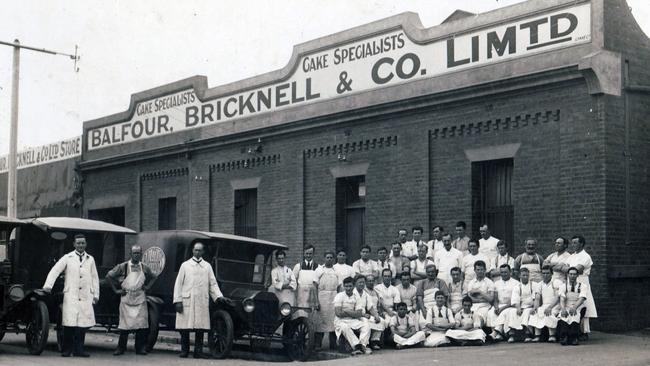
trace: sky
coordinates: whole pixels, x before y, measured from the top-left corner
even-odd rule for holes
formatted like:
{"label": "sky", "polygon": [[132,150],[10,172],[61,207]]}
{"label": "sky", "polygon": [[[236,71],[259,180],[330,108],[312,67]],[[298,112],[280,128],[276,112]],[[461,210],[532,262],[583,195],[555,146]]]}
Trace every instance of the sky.
{"label": "sky", "polygon": [[[76,73],[73,61],[66,57],[21,50],[18,150],[74,137],[81,134],[84,121],[124,111],[128,108],[131,94],[195,75],[207,75],[209,87],[213,87],[282,68],[288,63],[294,45],[407,11],[416,12],[425,28],[437,25],[456,9],[479,13],[518,3],[523,0],[354,0],[300,0],[142,1],[94,0],[40,1],[4,1],[0,22],[0,41],[12,42],[18,38],[23,45],[74,54],[75,45],[79,46],[80,62]],[[0,155],[8,153],[11,97],[12,47],[0,46]],[[650,0],[628,0],[628,4],[646,34],[650,34]]]}

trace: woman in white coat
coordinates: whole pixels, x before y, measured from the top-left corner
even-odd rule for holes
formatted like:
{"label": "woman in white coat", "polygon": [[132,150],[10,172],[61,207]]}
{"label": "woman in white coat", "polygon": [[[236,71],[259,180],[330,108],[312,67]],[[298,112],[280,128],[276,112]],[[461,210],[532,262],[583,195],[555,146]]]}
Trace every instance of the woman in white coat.
{"label": "woman in white coat", "polygon": [[99,281],[94,258],[85,252],[86,240],[83,234],[76,234],[74,244],[75,250],[61,257],[50,271],[43,287],[44,292],[51,292],[55,282],[61,273],[64,273],[65,277],[62,311],[63,339],[62,356],[68,358],[72,352],[76,357],[90,357],[84,351],[85,331],[95,325],[95,319],[93,306],[99,299]]}

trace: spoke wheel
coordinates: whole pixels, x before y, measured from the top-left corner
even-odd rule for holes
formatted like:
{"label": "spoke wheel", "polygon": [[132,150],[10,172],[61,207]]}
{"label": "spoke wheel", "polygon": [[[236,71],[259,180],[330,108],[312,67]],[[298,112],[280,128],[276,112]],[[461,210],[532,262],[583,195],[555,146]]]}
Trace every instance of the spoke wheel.
{"label": "spoke wheel", "polygon": [[155,303],[148,303],[148,320],[149,330],[147,342],[146,347],[146,352],[151,352],[154,348],[155,344],[156,344],[159,332],[159,315],[160,313],[158,307]]}
{"label": "spoke wheel", "polygon": [[49,315],[47,307],[43,301],[38,300],[34,303],[30,321],[27,326],[26,333],[26,341],[29,353],[33,355],[40,355],[44,349],[47,342],[49,327]]}
{"label": "spoke wheel", "polygon": [[314,330],[308,319],[303,317],[294,320],[288,330],[288,334],[285,334],[285,347],[290,358],[295,361],[307,361],[312,354],[314,342]]}
{"label": "spoke wheel", "polygon": [[211,325],[211,329],[209,335],[209,344],[212,356],[218,359],[222,359],[228,357],[232,349],[234,334],[234,325],[231,317],[225,310],[217,310],[212,314]]}

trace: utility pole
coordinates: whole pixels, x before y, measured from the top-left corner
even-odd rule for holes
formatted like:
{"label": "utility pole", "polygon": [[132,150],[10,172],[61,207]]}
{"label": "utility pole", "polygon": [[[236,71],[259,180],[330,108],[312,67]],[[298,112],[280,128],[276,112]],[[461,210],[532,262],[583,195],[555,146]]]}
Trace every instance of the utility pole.
{"label": "utility pole", "polygon": [[11,112],[10,137],[8,163],[8,177],[7,216],[13,218],[17,218],[17,163],[16,159],[17,149],[18,118],[19,96],[19,80],[20,58],[20,49],[22,48],[38,52],[46,53],[54,55],[61,55],[69,57],[75,61],[74,68],[75,72],[78,72],[77,63],[80,58],[77,54],[78,47],[75,46],[75,55],[62,53],[44,49],[21,45],[18,38],[12,43],[0,41],[0,45],[4,45],[13,47],[12,77]]}

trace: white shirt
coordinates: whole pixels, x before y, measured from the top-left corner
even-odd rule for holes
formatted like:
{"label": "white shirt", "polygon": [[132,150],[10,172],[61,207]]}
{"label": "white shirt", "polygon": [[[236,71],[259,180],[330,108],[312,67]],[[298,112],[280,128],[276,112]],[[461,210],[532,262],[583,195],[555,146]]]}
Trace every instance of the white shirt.
{"label": "white shirt", "polygon": [[369,259],[366,263],[362,259],[358,259],[360,260],[355,261],[352,266],[356,274],[360,274],[364,276],[371,275],[376,275],[379,271],[379,267],[377,263],[373,260]]}
{"label": "white shirt", "polygon": [[428,248],[427,257],[431,258],[435,258],[436,253],[440,250],[444,249],[444,244],[442,240],[431,240],[426,244]]}
{"label": "white shirt", "polygon": [[490,261],[485,254],[479,252],[479,253],[475,255],[469,254],[465,255],[462,260],[462,266],[461,268],[465,276],[465,281],[468,282],[476,277],[474,270],[474,262],[481,260],[485,263],[487,267]]}
{"label": "white shirt", "polygon": [[496,257],[498,253],[497,246],[499,239],[496,238],[492,236],[491,236],[487,239],[482,239],[484,238],[479,239],[479,253],[482,253],[486,255],[490,258],[492,258]]}
{"label": "white shirt", "polygon": [[593,262],[591,257],[584,249],[579,252],[574,253],[570,255],[567,259],[567,264],[571,267],[576,267],[577,265],[581,265],[584,267],[583,274],[579,275],[578,280],[588,283],[590,272]]}
{"label": "white shirt", "polygon": [[378,294],[380,299],[380,303],[383,307],[383,309],[387,309],[394,310],[394,304],[401,302],[401,298],[398,290],[395,286],[389,285],[387,288],[382,282],[374,287],[375,290]]}
{"label": "white shirt", "polygon": [[416,243],[416,242],[412,240],[404,243],[402,245],[401,255],[406,257],[417,256],[418,245],[421,243],[424,244],[424,242],[420,240],[420,241]]}
{"label": "white shirt", "polygon": [[494,269],[499,270],[501,265],[506,264],[508,264],[512,270],[514,266],[514,258],[508,254],[506,252],[506,255],[502,256],[498,254],[494,257],[492,259],[490,264],[489,262],[490,270]]}
{"label": "white shirt", "polygon": [[512,294],[515,288],[520,282],[512,278],[509,278],[508,282],[501,279],[494,281],[495,290],[498,297],[498,306],[506,305],[511,305]]}
{"label": "white shirt", "polygon": [[333,268],[337,275],[339,281],[339,285],[343,285],[343,280],[348,277],[355,277],[355,272],[352,266],[345,264],[341,264],[337,263],[333,265]]}
{"label": "white shirt", "polygon": [[449,251],[444,248],[438,252],[434,259],[434,262],[439,272],[439,276],[445,279],[449,284],[450,274],[450,270],[455,267],[458,267],[462,269],[462,262],[463,254],[458,250],[452,247],[451,247]]}
{"label": "white shirt", "polygon": [[[561,255],[558,255],[558,252],[554,252],[547,257],[544,262],[551,263],[567,263],[568,259],[571,255],[568,251],[564,251]],[[566,281],[566,274],[563,272],[554,270],[553,273],[553,278],[552,276],[553,281],[558,280],[564,282]]]}

